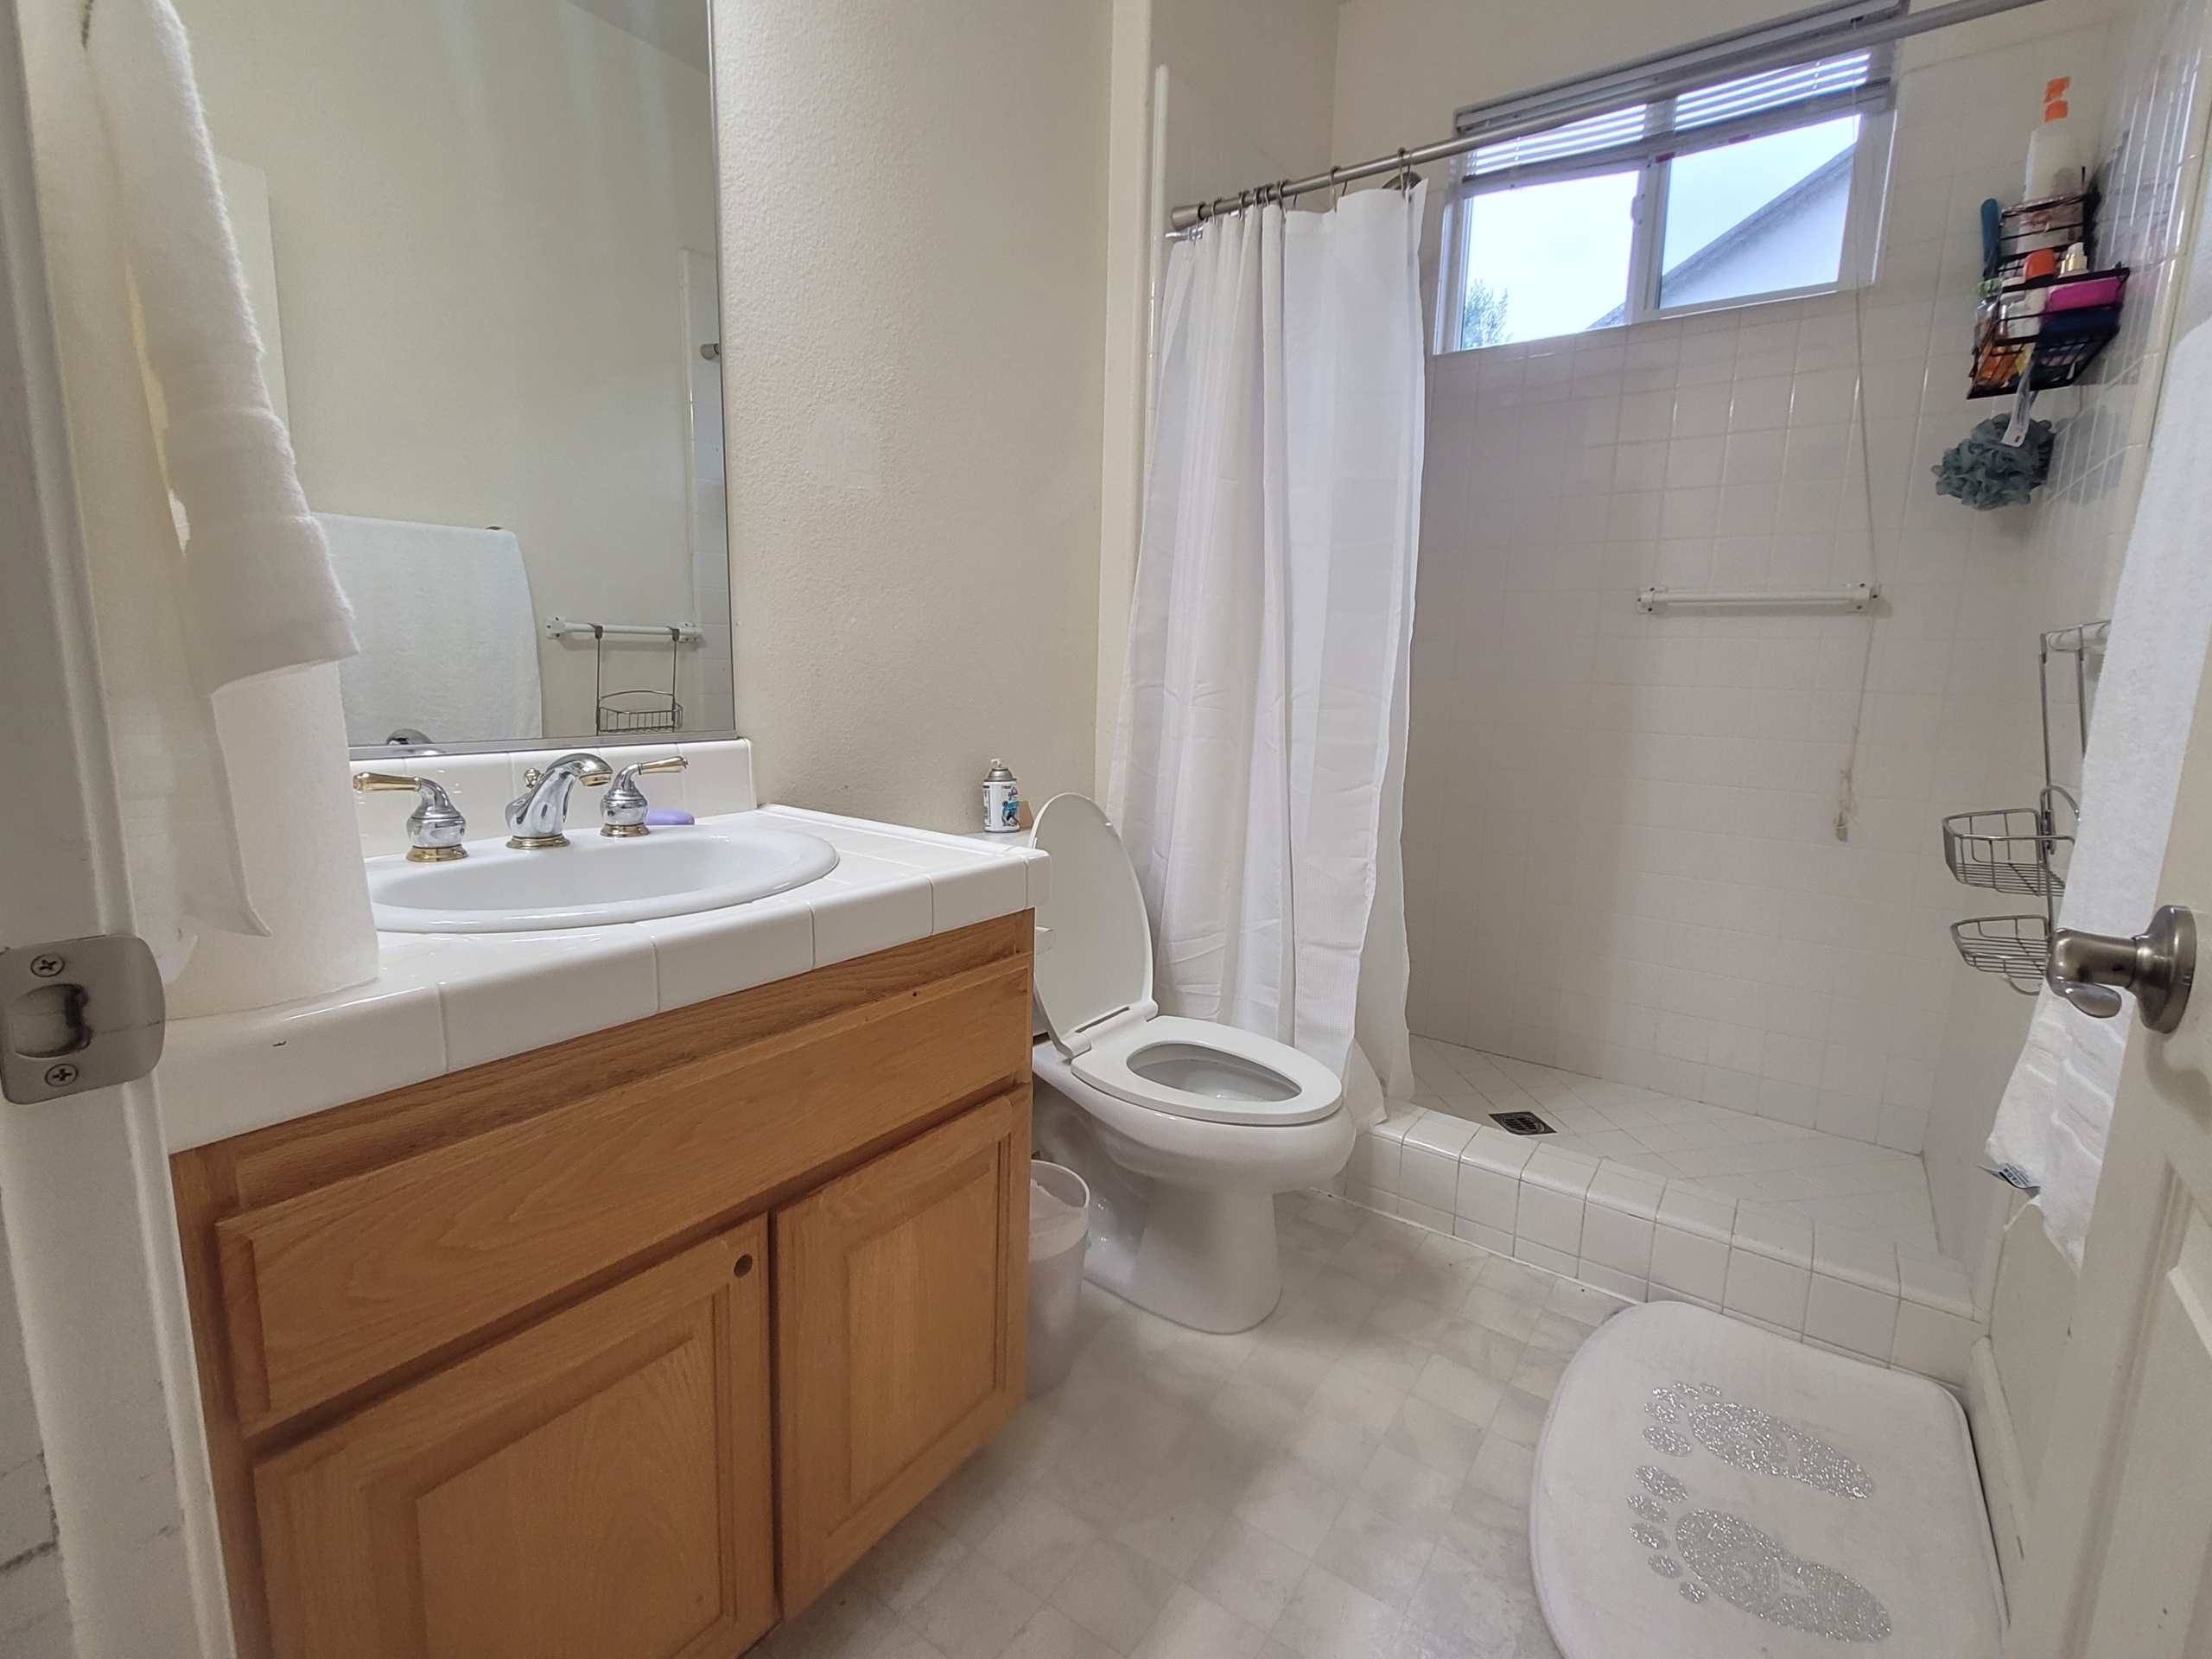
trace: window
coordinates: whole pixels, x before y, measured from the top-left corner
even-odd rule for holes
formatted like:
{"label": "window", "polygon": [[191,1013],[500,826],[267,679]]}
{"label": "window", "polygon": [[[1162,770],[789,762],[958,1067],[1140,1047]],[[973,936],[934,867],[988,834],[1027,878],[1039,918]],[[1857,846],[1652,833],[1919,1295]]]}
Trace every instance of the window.
{"label": "window", "polygon": [[[1438,348],[1448,351],[1572,334],[1668,315],[1831,290],[1865,279],[1886,152],[1891,94],[1888,50],[1878,48],[1734,78],[1475,149],[1463,159],[1452,219],[1451,261]],[[1508,105],[1461,112],[1462,132],[1525,119],[1528,105],[1560,87]]]}

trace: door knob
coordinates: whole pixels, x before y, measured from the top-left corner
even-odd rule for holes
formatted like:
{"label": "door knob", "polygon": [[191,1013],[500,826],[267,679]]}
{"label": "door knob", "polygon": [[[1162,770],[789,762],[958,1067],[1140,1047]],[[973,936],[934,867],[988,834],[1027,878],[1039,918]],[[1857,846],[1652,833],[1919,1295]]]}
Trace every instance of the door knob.
{"label": "door knob", "polygon": [[2164,906],[2157,912],[2146,932],[2131,938],[2060,929],[2053,936],[2047,979],[2052,989],[2084,1014],[2101,1020],[2114,1017],[2123,1005],[2118,989],[2133,991],[2145,1027],[2159,1033],[2171,1033],[2183,1020],[2193,982],[2196,945],[2193,913],[2183,906]]}

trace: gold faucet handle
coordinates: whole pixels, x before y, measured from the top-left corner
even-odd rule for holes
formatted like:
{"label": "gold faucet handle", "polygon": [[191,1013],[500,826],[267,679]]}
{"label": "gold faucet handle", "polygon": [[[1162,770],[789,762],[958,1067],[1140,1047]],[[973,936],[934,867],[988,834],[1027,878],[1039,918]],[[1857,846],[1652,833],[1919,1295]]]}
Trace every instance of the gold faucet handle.
{"label": "gold faucet handle", "polygon": [[[609,784],[613,775],[613,771],[593,768],[581,771],[576,774],[576,782],[586,786],[596,786]],[[531,766],[523,772],[523,783],[525,790],[535,790],[544,779],[545,769]]]}
{"label": "gold faucet handle", "polygon": [[410,847],[406,855],[410,861],[438,861],[465,857],[466,820],[441,785],[432,779],[377,772],[354,773],[353,784],[358,792],[405,791],[418,796],[415,809],[405,822]]}
{"label": "gold faucet handle", "polygon": [[688,760],[680,754],[653,761],[638,764],[627,769],[643,774],[653,774],[679,772],[688,769]]}

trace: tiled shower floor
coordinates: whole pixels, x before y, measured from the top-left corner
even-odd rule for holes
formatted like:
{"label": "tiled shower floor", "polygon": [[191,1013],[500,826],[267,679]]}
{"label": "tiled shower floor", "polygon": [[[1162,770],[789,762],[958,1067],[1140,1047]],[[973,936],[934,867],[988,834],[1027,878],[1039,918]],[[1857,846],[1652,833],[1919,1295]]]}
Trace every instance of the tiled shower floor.
{"label": "tiled shower floor", "polygon": [[[1966,1273],[1939,1253],[1923,1166],[1916,1157],[1796,1125],[1416,1038],[1417,1101],[1359,1135],[1343,1185],[1352,1201],[1629,1299],[1681,1299],[1765,1325],[1789,1337],[1960,1384],[1978,1325]],[[1491,1120],[1503,1112],[1534,1112],[1554,1126],[1550,1135],[1514,1135]]]}
{"label": "tiled shower floor", "polygon": [[1924,1168],[1919,1157],[1755,1116],[1422,1038],[1414,1039],[1417,1105],[1484,1124],[1492,1112],[1535,1110],[1560,1130],[1541,1144],[1650,1173],[1668,1181],[1687,1180],[1724,1198],[1758,1203],[1801,1215],[1815,1224],[1846,1229],[1936,1255],[1938,1247]]}

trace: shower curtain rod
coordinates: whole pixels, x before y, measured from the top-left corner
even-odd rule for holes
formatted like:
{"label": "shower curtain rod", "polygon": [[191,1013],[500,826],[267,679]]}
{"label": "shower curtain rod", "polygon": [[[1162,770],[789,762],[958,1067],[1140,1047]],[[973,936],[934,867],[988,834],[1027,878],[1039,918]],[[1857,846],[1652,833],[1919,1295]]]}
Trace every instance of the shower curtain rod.
{"label": "shower curtain rod", "polygon": [[[1868,18],[1862,14],[1822,27],[1811,22],[1802,32],[1779,41],[1770,40],[1771,29],[1791,18],[1718,35],[1664,54],[1632,60],[1554,86],[1563,95],[1531,115],[1497,120],[1444,140],[1300,180],[1268,182],[1212,201],[1178,206],[1170,215],[1171,233],[1187,232],[1208,219],[1260,203],[1289,199],[1464,155],[1478,148],[1556,128],[1576,118],[1691,91],[1728,79],[1807,61],[1808,48],[1825,58],[1859,50],[2037,3],[2037,0],[1953,0],[1931,10]],[[1639,69],[1726,45],[1746,35],[1762,37],[1738,52],[1704,58],[1694,69],[1656,78],[1630,92],[1619,80]],[[1548,86],[1493,101],[1478,109],[1522,103],[1530,96],[1554,90]],[[1824,7],[1799,15],[1811,20],[1834,9]]]}

